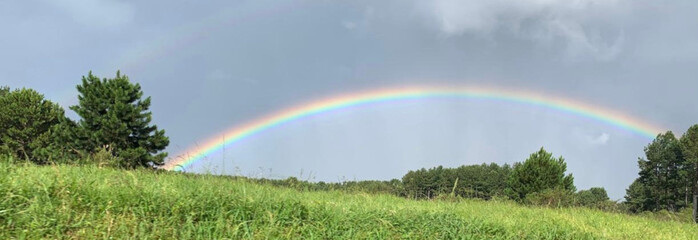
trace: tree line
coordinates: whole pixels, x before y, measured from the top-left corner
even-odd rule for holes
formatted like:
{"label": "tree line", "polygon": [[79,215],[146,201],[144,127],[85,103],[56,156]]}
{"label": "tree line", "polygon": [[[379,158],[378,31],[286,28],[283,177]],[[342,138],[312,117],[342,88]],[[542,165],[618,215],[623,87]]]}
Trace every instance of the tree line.
{"label": "tree line", "polygon": [[389,194],[416,200],[447,199],[459,199],[466,198],[488,200],[513,200],[520,203],[558,207],[579,206],[613,210],[617,210],[616,202],[610,201],[605,189],[601,187],[594,187],[587,190],[576,191],[571,174],[566,174],[566,164],[563,157],[553,157],[553,154],[542,148],[536,152],[532,153],[525,161],[515,163],[511,166],[507,164],[499,165],[495,163],[475,165],[465,165],[454,168],[447,168],[439,166],[428,169],[423,168],[418,170],[409,171],[400,179],[394,179],[387,181],[347,181],[331,183],[302,181],[294,177],[290,177],[286,179],[247,179],[256,182],[311,191],[325,191],[334,190],[354,192],[363,192],[375,194]]}
{"label": "tree line", "polygon": [[[589,207],[618,212],[636,213],[659,212],[676,213],[685,208],[690,208],[695,201],[698,186],[698,124],[688,129],[682,137],[677,139],[671,131],[660,134],[644,148],[645,156],[638,159],[639,176],[626,190],[625,202],[611,201],[603,187],[594,187],[584,190],[576,191],[572,174],[566,174],[567,167],[563,157],[555,157],[543,148],[532,154],[524,161],[515,163],[511,166],[507,164],[499,165],[494,163],[477,165],[465,165],[454,168],[439,166],[428,169],[424,168],[407,172],[401,179],[393,179],[389,181],[353,181],[334,183],[300,181],[294,177],[284,180],[258,179],[258,181],[278,186],[293,187],[306,190],[335,190],[358,191],[373,193],[391,194],[412,199],[467,198],[474,198],[486,200],[497,199],[513,200],[519,203],[560,207],[577,206]],[[695,207],[692,219],[696,220]]]}

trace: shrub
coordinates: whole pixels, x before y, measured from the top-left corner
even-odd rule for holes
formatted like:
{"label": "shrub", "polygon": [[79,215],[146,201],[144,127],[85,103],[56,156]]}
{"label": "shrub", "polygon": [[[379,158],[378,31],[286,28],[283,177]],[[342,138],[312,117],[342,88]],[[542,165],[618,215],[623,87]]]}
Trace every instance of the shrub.
{"label": "shrub", "polygon": [[557,189],[547,189],[540,192],[531,193],[527,195],[524,201],[525,203],[533,205],[551,207],[566,207],[573,206],[575,201],[574,195],[567,190],[563,189],[555,188]]}
{"label": "shrub", "polygon": [[603,203],[609,199],[609,198],[605,189],[599,187],[595,187],[588,190],[582,190],[576,193],[575,194],[576,201],[576,205],[580,206],[595,207],[595,206]]}

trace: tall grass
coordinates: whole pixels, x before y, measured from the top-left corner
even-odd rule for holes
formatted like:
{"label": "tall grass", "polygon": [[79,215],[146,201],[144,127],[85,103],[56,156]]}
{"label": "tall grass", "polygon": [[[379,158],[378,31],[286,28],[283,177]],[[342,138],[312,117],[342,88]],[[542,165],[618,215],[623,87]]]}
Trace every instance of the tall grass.
{"label": "tall grass", "polygon": [[322,192],[301,191],[258,184],[242,179],[142,170],[127,171],[93,166],[48,166],[18,165],[2,161],[0,167],[0,239],[19,238],[99,239],[116,238],[151,239],[169,238],[186,239],[294,238],[312,239],[399,238],[424,239],[599,239],[689,239],[698,237],[698,227],[692,224],[669,221],[659,221],[644,217],[615,214],[580,208],[554,209],[527,207],[505,202],[468,200],[456,202],[440,201],[415,201],[387,195],[351,194],[336,191]]}

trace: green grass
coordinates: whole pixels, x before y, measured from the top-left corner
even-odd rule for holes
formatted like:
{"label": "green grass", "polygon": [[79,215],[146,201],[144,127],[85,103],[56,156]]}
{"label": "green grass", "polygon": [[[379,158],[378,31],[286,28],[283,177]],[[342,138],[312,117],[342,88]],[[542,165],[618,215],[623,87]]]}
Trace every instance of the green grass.
{"label": "green grass", "polygon": [[90,166],[48,166],[16,165],[0,162],[0,239],[23,238],[51,238],[99,239],[116,238],[147,239],[224,239],[253,238],[257,239],[282,238],[325,239],[329,238],[350,239],[362,238],[463,239],[689,239],[698,237],[698,225],[672,221],[659,221],[645,217],[615,214],[580,208],[554,209],[527,207],[505,202],[492,202],[469,200],[457,202],[437,201],[415,201],[387,195],[352,194],[340,192],[308,192],[257,184],[246,180],[206,175],[195,175],[166,172],[160,173],[144,170],[128,171]]}

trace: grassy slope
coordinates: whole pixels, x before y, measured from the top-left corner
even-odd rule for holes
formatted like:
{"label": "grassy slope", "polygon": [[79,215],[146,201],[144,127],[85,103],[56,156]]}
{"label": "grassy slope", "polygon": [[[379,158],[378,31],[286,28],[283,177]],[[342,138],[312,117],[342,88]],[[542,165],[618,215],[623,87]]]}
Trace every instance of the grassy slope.
{"label": "grassy slope", "polygon": [[686,239],[698,237],[698,227],[692,224],[658,221],[646,218],[581,209],[552,209],[524,207],[508,203],[469,201],[454,203],[439,201],[414,201],[383,195],[348,194],[339,192],[303,192],[260,185],[244,181],[212,176],[199,176],[169,173],[156,174],[148,171],[125,171],[92,167],[76,167],[64,166],[52,167],[18,166],[0,162],[0,239],[15,238],[104,238],[108,237],[148,239],[167,238],[276,238],[280,237],[301,238],[452,238],[475,239],[483,238],[576,239],[602,238],[619,239]]}

